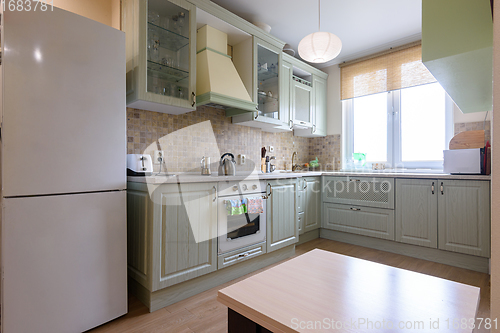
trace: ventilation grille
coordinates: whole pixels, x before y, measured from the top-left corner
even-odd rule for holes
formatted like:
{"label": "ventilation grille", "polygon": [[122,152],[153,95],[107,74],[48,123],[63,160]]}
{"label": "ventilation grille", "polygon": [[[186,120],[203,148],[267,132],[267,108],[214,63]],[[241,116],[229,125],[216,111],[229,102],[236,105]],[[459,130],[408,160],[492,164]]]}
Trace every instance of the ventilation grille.
{"label": "ventilation grille", "polygon": [[379,182],[357,181],[332,181],[326,190],[326,197],[330,199],[344,199],[364,202],[383,203],[389,203],[389,198],[392,191],[390,182]]}

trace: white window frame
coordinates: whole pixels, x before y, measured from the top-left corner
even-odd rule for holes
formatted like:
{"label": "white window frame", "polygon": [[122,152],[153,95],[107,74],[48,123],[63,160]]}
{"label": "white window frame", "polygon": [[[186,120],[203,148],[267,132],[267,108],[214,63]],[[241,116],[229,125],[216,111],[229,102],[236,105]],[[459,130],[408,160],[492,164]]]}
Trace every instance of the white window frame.
{"label": "white window frame", "polygon": [[[440,170],[444,167],[442,162],[432,161],[410,162],[402,163],[401,138],[401,89],[387,92],[387,161],[372,161],[377,162],[386,163],[386,168],[401,169],[433,169]],[[346,100],[342,100],[342,117],[343,121],[342,132],[342,157],[342,168],[347,169],[347,161],[352,155],[354,147],[354,125],[353,98]],[[454,126],[453,115],[454,103],[450,97],[445,92],[445,135],[446,147],[453,136]],[[371,162],[367,162],[364,169],[372,169]],[[432,124],[429,124],[429,128],[425,130],[432,130]]]}

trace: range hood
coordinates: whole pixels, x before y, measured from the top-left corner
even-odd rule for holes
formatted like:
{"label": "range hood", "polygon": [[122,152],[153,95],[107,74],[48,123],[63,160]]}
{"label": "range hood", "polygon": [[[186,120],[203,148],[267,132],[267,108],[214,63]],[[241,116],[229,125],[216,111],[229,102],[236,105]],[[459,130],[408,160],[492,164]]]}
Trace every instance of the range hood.
{"label": "range hood", "polygon": [[206,25],[197,30],[197,80],[196,84],[197,96],[197,106],[203,105],[207,105],[225,109],[235,109],[245,111],[256,111],[257,103],[253,102],[240,77],[229,55],[227,55],[227,34],[210,26]]}

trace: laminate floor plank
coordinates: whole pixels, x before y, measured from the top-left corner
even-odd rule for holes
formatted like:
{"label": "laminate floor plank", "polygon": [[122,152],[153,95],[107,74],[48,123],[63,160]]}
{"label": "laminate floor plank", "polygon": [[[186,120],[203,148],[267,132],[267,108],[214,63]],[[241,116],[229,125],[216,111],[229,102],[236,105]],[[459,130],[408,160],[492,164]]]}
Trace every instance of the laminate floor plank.
{"label": "laminate floor plank", "polygon": [[[150,313],[144,305],[133,296],[129,296],[129,313],[108,323],[88,332],[97,333],[157,333],[161,332],[176,333],[227,333],[227,307],[216,301],[217,291],[244,279],[282,263],[283,261],[246,275],[154,312]],[[490,275],[406,256],[320,238],[295,247],[297,256],[316,248],[371,261],[391,266],[442,278],[479,287],[481,300],[478,309],[477,318],[488,318],[490,314]],[[483,333],[490,332],[484,326],[480,329],[475,329],[474,333]]]}

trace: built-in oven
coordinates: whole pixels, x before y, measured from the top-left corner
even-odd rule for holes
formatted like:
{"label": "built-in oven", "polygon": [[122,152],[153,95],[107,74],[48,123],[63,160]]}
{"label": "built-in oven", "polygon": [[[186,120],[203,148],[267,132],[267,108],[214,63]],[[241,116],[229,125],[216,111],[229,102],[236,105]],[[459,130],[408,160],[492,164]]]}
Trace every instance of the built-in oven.
{"label": "built-in oven", "polygon": [[[219,183],[218,209],[218,251],[219,255],[237,250],[260,243],[266,242],[266,187],[265,183],[258,180],[253,181],[252,180],[237,182],[223,182]],[[239,204],[248,206],[246,208],[240,207],[231,208]],[[253,206],[249,206],[251,202]]]}

